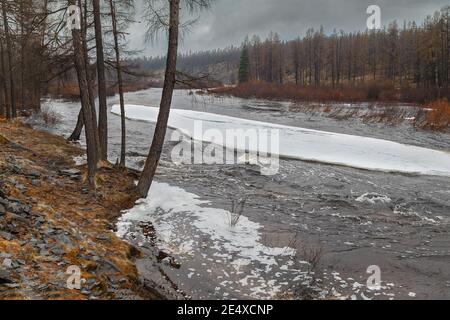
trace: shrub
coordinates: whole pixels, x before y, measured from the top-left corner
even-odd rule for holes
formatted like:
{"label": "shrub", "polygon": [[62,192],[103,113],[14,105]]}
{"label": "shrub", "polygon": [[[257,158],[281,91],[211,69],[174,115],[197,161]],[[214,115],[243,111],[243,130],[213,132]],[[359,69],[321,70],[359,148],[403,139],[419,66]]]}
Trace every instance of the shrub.
{"label": "shrub", "polygon": [[427,114],[424,121],[417,125],[422,128],[427,128],[433,130],[443,130],[447,129],[450,123],[450,102],[446,99],[441,99],[436,101],[435,101],[426,106],[427,108],[431,109]]}
{"label": "shrub", "polygon": [[60,120],[60,118],[59,114],[47,107],[44,107],[44,108],[40,110],[40,114],[46,125],[53,125],[57,124]]}

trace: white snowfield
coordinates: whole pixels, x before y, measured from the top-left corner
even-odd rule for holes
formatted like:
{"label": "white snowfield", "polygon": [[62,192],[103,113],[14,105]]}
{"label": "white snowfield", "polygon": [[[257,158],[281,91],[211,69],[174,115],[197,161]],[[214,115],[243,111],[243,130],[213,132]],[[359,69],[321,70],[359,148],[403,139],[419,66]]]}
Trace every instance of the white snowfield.
{"label": "white snowfield", "polygon": [[[402,144],[390,141],[365,137],[333,133],[243,119],[209,113],[184,110],[172,109],[168,127],[178,130],[194,140],[214,143],[226,147],[230,145],[226,140],[222,143],[203,133],[209,130],[220,131],[226,138],[226,131],[231,129],[254,130],[261,132],[261,130],[279,130],[279,149],[278,154],[281,158],[311,161],[377,171],[427,175],[450,176],[450,151],[440,151]],[[126,119],[156,123],[159,109],[157,108],[139,105],[126,105]],[[263,145],[249,146],[249,153],[265,152],[274,150],[262,150],[268,147]],[[111,112],[117,115],[121,114],[119,105],[114,105]],[[200,120],[203,132],[194,129],[198,126]]]}

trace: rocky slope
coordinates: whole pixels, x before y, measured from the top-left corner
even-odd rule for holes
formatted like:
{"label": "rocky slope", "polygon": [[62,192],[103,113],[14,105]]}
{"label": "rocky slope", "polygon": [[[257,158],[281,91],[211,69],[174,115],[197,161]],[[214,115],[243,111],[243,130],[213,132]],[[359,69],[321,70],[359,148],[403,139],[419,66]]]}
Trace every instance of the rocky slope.
{"label": "rocky slope", "polygon": [[[140,255],[138,250],[121,241],[114,233],[114,223],[121,210],[131,207],[136,200],[133,191],[135,177],[130,173],[120,172],[108,166],[99,169],[96,192],[89,190],[84,182],[85,167],[76,167],[73,158],[82,155],[83,151],[61,138],[45,133],[36,131],[17,122],[9,123],[0,120],[0,299],[143,299],[162,298],[150,288],[144,288],[140,283],[133,259]],[[72,289],[77,279],[77,270],[81,271],[81,288]]]}

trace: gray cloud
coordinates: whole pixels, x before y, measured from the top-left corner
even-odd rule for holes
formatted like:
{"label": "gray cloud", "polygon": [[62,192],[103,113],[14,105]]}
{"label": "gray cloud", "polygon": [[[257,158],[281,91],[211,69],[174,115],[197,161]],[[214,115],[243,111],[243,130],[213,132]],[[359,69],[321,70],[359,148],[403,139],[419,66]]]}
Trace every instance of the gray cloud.
{"label": "gray cloud", "polygon": [[[448,0],[217,0],[210,10],[202,13],[199,20],[183,38],[181,51],[191,51],[220,48],[232,45],[239,45],[247,35],[257,34],[264,38],[271,31],[278,32],[283,39],[287,40],[304,35],[307,29],[311,27],[316,28],[323,26],[326,32],[331,32],[335,29],[349,31],[364,30],[366,26],[366,10],[369,5],[376,4],[381,7],[383,25],[396,19],[400,24],[404,21],[413,21],[421,22],[428,15],[448,4]],[[130,32],[130,46],[136,49],[140,49],[147,55],[163,54],[165,50],[163,35],[153,44],[143,42],[145,30],[145,22],[132,25]],[[142,4],[138,3],[138,12],[142,12]],[[142,20],[138,16],[136,20]]]}

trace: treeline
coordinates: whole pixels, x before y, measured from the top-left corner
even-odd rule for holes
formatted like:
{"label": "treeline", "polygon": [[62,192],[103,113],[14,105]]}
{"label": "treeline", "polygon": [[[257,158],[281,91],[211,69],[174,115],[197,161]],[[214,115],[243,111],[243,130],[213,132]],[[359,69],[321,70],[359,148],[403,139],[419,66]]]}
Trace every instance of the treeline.
{"label": "treeline", "polygon": [[428,16],[420,26],[414,22],[406,23],[401,27],[395,21],[382,30],[348,33],[334,31],[331,35],[325,35],[323,30],[308,29],[305,37],[286,42],[281,41],[277,33],[272,33],[264,42],[257,36],[245,41],[242,49],[239,75],[241,83],[254,80],[280,84],[293,83],[300,86],[329,87],[355,87],[373,83],[389,85],[399,88],[424,88],[422,92],[436,96],[449,95],[450,71],[450,5],[432,15]]}
{"label": "treeline", "polygon": [[[241,47],[231,46],[224,49],[219,49],[203,51],[180,53],[178,57],[178,69],[182,72],[193,75],[208,74],[211,80],[219,81],[225,83],[233,83],[237,81],[237,72],[241,51]],[[152,72],[163,71],[165,67],[166,59],[164,56],[156,56],[154,57],[147,57],[131,59],[127,61],[132,68],[136,70],[140,70],[146,72]]]}
{"label": "treeline", "polygon": [[[107,73],[114,74],[114,85],[119,93],[122,109],[124,105],[123,93],[124,89],[123,76],[124,70],[122,61],[124,32],[129,24],[133,9],[133,0],[4,0],[0,0],[1,21],[0,28],[0,116],[9,119],[17,117],[24,110],[30,109],[39,110],[42,95],[50,91],[53,85],[69,78],[77,84],[78,94],[82,106],[74,132],[69,140],[78,140],[85,127],[89,173],[89,183],[94,184],[95,169],[98,162],[107,160],[108,150],[108,114],[106,101],[107,93]],[[121,166],[125,166],[125,122],[122,116],[122,143]]]}
{"label": "treeline", "polygon": [[[126,30],[133,14],[134,0],[0,0],[1,19],[0,30],[0,117],[9,120],[18,116],[20,110],[27,108],[26,97],[31,97],[36,103],[35,109],[39,109],[40,97],[49,87],[50,82],[68,77],[76,79],[81,107],[73,133],[69,140],[78,140],[84,128],[86,143],[87,165],[86,180],[94,192],[96,187],[96,174],[99,167],[108,163],[108,129],[107,90],[108,72],[114,72],[119,99],[121,112],[121,151],[116,168],[122,170],[126,170],[126,133],[124,83],[125,75],[138,76],[150,76],[125,68],[124,57],[127,52],[122,45]],[[174,89],[177,84],[189,85],[199,80],[191,75],[180,72],[177,68],[179,34],[184,24],[180,20],[183,15],[198,12],[210,6],[213,0],[144,0],[143,4],[145,9],[144,16],[150,37],[166,30],[168,37],[168,46],[159,116],[147,160],[135,191],[141,196],[146,197],[150,189],[163,149]]]}
{"label": "treeline", "polygon": [[63,45],[57,41],[53,35],[58,33],[58,26],[53,19],[56,14],[51,14],[56,1],[52,0],[39,1],[27,0],[10,1],[0,0],[0,115],[8,118],[16,117],[20,110],[32,108],[39,109],[43,87],[47,81],[54,77],[67,66],[68,57],[63,49]]}

